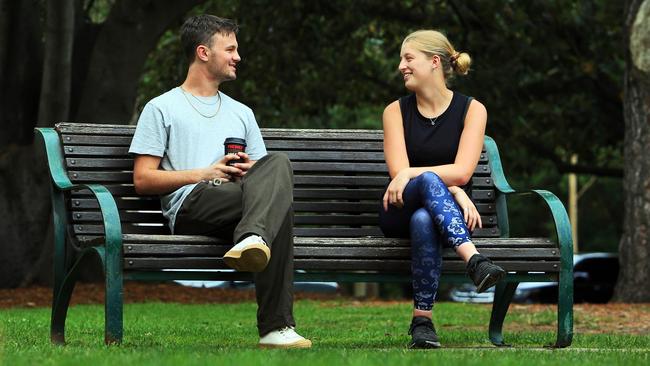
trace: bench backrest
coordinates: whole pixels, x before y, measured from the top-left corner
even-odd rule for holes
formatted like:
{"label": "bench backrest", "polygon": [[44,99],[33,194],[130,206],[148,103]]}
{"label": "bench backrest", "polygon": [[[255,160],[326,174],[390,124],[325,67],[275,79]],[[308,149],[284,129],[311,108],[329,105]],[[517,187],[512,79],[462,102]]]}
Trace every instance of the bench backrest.
{"label": "bench backrest", "polygon": [[[295,220],[295,232],[296,236],[353,237],[382,235],[377,225],[378,211],[388,176],[383,154],[382,130],[325,130],[261,129],[268,151],[286,153],[292,162],[295,178],[294,200]],[[136,195],[132,179],[133,157],[127,154],[135,126],[61,123],[55,126],[60,135],[69,177],[73,183],[97,183],[105,185],[115,196],[125,234],[170,234],[162,214],[158,197]],[[473,237],[499,237],[500,233],[496,211],[495,194],[487,154],[484,150],[473,177],[473,198],[482,217],[484,228],[475,230]],[[103,228],[97,202],[84,190],[70,192],[67,202],[72,216],[73,231],[83,240],[102,236]]]}

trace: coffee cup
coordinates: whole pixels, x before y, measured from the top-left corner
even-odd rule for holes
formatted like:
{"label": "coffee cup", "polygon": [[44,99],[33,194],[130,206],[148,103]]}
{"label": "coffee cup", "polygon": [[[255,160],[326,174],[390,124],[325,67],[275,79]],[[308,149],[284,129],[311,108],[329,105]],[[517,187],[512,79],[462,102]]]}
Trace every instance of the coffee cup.
{"label": "coffee cup", "polygon": [[[246,144],[245,139],[232,137],[230,137],[225,139],[224,144],[224,154],[226,155],[233,154],[237,155],[238,152],[245,152]],[[228,161],[227,165],[231,166],[236,163],[242,158]]]}

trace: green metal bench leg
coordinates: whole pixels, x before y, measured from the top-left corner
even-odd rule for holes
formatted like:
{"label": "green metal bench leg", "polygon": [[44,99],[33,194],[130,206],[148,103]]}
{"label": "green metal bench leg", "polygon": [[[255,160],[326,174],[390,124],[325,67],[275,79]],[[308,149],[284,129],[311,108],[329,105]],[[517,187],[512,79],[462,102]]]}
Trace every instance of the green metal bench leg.
{"label": "green metal bench leg", "polygon": [[66,241],[66,232],[65,234],[66,220],[64,198],[62,193],[52,187],[53,224],[54,236],[53,266],[54,272],[51,323],[51,342],[55,344],[65,345],[65,321],[70,298],[74,285],[75,281],[70,278],[68,271],[73,267],[69,265],[69,254]]}
{"label": "green metal bench leg", "polygon": [[111,255],[107,253],[105,265],[106,270],[105,275],[106,280],[105,307],[105,344],[121,344],[123,335],[123,279],[119,255]]}
{"label": "green metal bench leg", "polygon": [[[55,264],[55,286],[52,310],[51,327],[51,342],[62,345],[65,344],[65,323],[71,297],[76,283],[80,265],[90,254],[94,254],[93,248],[89,248],[80,253],[79,257],[62,280],[59,280],[64,267],[59,264]],[[57,253],[55,253],[55,258],[57,257]]]}
{"label": "green metal bench leg", "polygon": [[518,284],[517,282],[501,282],[496,285],[494,298],[489,327],[489,338],[494,345],[500,347],[508,347],[511,345],[505,344],[503,339],[502,330],[504,320]]}
{"label": "green metal bench leg", "polygon": [[567,347],[571,345],[573,336],[573,273],[572,268],[570,269],[561,271],[558,283],[558,322],[557,339],[554,347],[561,348]]}
{"label": "green metal bench leg", "polygon": [[54,292],[54,298],[52,306],[52,320],[51,337],[52,343],[61,345],[65,344],[65,320],[68,314],[68,308],[74,287],[77,282],[77,274],[73,272],[70,272],[59,289]]}
{"label": "green metal bench leg", "polygon": [[65,343],[65,323],[70,300],[76,282],[75,273],[70,273],[62,282],[59,286],[55,285],[52,309],[51,322],[51,342],[55,344],[64,345]]}

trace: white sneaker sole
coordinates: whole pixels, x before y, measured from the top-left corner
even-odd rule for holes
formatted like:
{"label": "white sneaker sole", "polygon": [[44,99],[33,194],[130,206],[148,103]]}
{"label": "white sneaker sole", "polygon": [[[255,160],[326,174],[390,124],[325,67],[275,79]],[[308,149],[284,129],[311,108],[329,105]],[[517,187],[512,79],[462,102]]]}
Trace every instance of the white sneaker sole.
{"label": "white sneaker sole", "polygon": [[226,265],[238,271],[245,272],[262,272],[266,267],[270,258],[270,252],[269,247],[261,243],[247,245],[243,250],[237,250],[231,249],[224,255],[223,259]]}
{"label": "white sneaker sole", "polygon": [[312,344],[311,340],[306,339],[302,339],[302,340],[287,344],[263,344],[261,343],[257,345],[261,348],[269,348],[286,349],[307,348],[311,348]]}

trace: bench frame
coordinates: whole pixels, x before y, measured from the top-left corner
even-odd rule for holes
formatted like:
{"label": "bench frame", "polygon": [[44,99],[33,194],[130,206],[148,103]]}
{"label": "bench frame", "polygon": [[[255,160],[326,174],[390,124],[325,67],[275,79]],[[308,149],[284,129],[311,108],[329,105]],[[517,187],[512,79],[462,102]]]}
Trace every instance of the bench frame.
{"label": "bench frame", "polygon": [[[114,197],[107,188],[100,184],[85,184],[73,183],[68,175],[62,150],[61,137],[55,128],[35,128],[36,134],[43,139],[51,178],[51,191],[54,231],[54,265],[53,302],[51,320],[51,341],[57,344],[65,344],[65,322],[70,300],[82,262],[95,255],[101,260],[105,277],[105,344],[121,343],[123,335],[123,280],[252,280],[251,273],[190,271],[123,271],[123,238],[120,216]],[[502,335],[503,322],[518,284],[522,282],[558,282],[557,337],[552,347],[566,347],[571,345],[573,334],[573,246],[569,220],[563,204],[553,193],[543,190],[517,192],[510,186],[505,177],[496,144],[492,138],[486,136],[484,145],[489,158],[489,164],[496,191],[496,209],[502,238],[509,238],[509,230],[506,197],[516,195],[536,196],[546,204],[554,221],[561,268],[557,273],[510,273],[496,287],[489,327],[489,339],[495,346],[507,346]],[[64,193],[81,188],[88,189],[96,198],[102,216],[105,240],[101,245],[78,248],[69,245],[76,240],[74,233],[70,232],[69,214]],[[295,273],[295,281],[380,282],[410,282],[410,276],[403,273],[380,272],[376,273],[361,273],[357,271],[311,271],[306,273],[300,272]],[[463,273],[442,273],[446,282],[469,282]],[[262,129],[267,133],[292,131],[284,129]],[[71,124],[65,125],[98,126],[91,124]],[[345,134],[351,130],[335,130]],[[385,241],[394,239],[376,238]]]}

